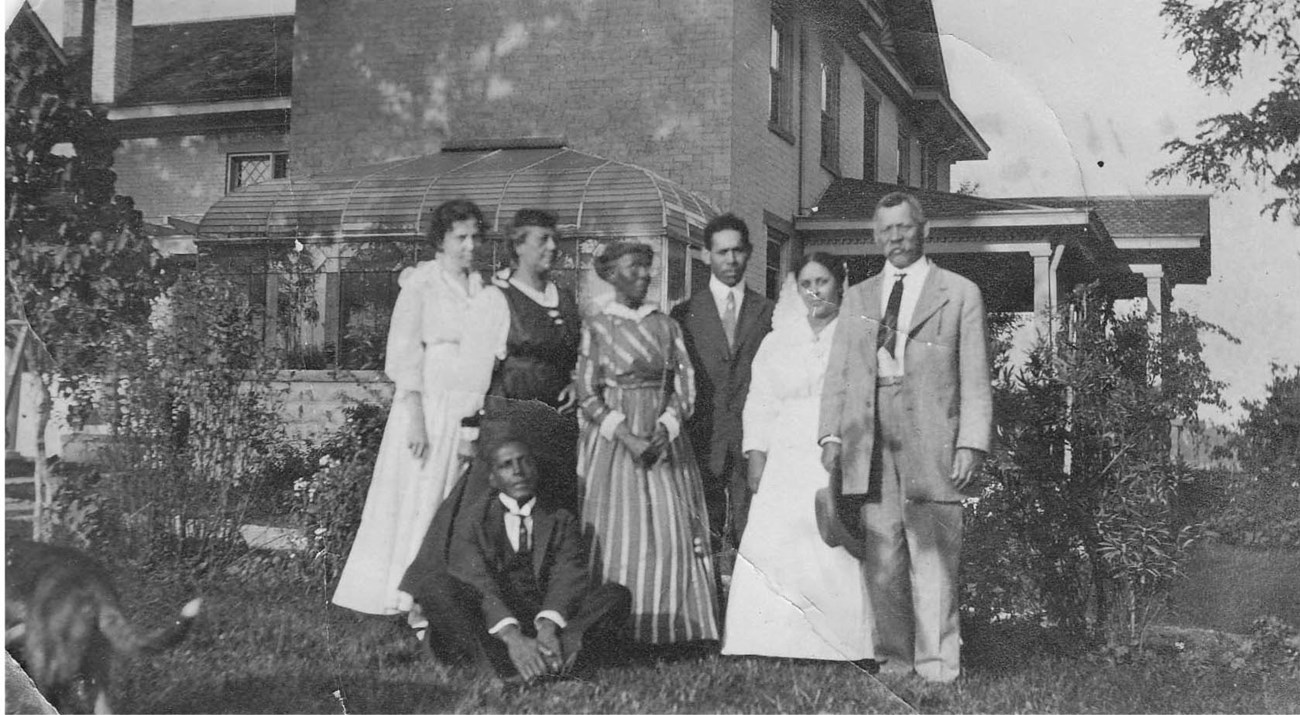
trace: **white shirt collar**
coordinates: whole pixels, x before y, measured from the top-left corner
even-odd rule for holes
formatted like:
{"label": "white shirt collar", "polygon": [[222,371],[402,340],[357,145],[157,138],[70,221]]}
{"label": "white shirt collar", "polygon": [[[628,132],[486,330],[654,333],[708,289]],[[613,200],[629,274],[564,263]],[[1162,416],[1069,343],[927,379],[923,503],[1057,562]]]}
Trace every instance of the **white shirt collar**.
{"label": "white shirt collar", "polygon": [[552,308],[558,307],[559,303],[558,289],[553,282],[548,281],[543,291],[538,291],[518,280],[512,275],[508,280],[509,283],[521,291],[526,296],[543,307]]}
{"label": "white shirt collar", "polygon": [[909,285],[916,285],[910,280],[914,278],[922,279],[927,275],[931,265],[928,257],[922,255],[918,260],[905,268],[899,269],[887,260],[884,267],[885,281],[887,287],[892,285],[892,283],[900,273],[905,275],[905,280],[907,280]]}
{"label": "white shirt collar", "polygon": [[516,500],[504,493],[499,492],[498,497],[500,501],[506,508],[509,514],[516,515],[529,518],[538,500],[534,497],[521,506],[517,502]]}
{"label": "white shirt collar", "polygon": [[657,306],[651,303],[643,303],[638,309],[634,310],[620,303],[616,300],[613,300],[604,307],[603,312],[614,316],[632,320],[639,322],[652,313],[657,311]]}
{"label": "white shirt collar", "polygon": [[725,306],[727,293],[734,294],[737,311],[743,301],[745,290],[745,282],[743,279],[734,286],[727,286],[714,275],[710,274],[709,285],[709,289],[714,299],[720,310]]}

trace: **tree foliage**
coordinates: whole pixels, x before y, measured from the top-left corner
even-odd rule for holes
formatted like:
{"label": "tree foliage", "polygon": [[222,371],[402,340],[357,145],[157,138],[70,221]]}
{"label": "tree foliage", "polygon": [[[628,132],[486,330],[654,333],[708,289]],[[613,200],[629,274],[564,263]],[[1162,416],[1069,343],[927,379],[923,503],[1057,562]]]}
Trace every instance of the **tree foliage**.
{"label": "tree foliage", "polygon": [[143,232],[141,217],[129,198],[116,195],[112,156],[120,143],[111,135],[105,112],[77,95],[71,87],[66,67],[35,34],[10,31],[6,37],[6,294],[9,316],[28,322],[42,348],[30,354],[42,372],[70,373],[86,369],[103,357],[103,343],[112,326],[142,323],[148,316],[150,302],[162,288],[157,252]]}
{"label": "tree foliage", "polygon": [[1222,189],[1239,188],[1238,168],[1257,182],[1267,182],[1282,193],[1263,208],[1276,220],[1284,211],[1300,226],[1300,4],[1292,0],[1213,0],[1207,3],[1184,0],[1163,0],[1160,14],[1170,23],[1168,34],[1179,39],[1181,52],[1192,59],[1191,77],[1207,89],[1227,91],[1243,76],[1243,61],[1257,55],[1281,63],[1266,94],[1246,110],[1209,117],[1198,123],[1199,130],[1191,141],[1176,137],[1163,146],[1174,160],[1152,173],[1153,180],[1168,181],[1182,175],[1197,183]]}

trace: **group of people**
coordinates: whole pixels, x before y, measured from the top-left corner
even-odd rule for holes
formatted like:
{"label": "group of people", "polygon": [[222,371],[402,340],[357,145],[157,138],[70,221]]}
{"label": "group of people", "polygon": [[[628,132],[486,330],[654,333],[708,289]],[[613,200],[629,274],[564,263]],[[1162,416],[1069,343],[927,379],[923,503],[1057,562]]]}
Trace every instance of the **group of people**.
{"label": "group of people", "polygon": [[[396,390],[358,532],[332,601],[361,613],[401,615],[441,660],[476,664],[504,677],[531,678],[565,671],[626,641],[658,645],[722,640],[722,653],[841,660],[948,681],[959,675],[957,601],[962,499],[990,445],[991,401],[983,304],[977,287],[925,259],[926,220],[915,197],[901,192],[882,198],[875,213],[875,237],[888,259],[883,273],[849,288],[842,263],[820,252],[805,256],[788,276],[776,303],[744,286],[752,247],[746,222],[728,213],[711,220],[704,231],[711,273],[709,285],[665,315],[647,300],[654,256],[650,246],[632,241],[605,243],[592,259],[596,274],[613,288],[614,299],[594,315],[581,316],[573,295],[549,279],[557,250],[557,218],[546,210],[520,209],[506,232],[512,267],[485,282],[470,265],[484,218],[469,200],[449,201],[433,211],[428,235],[437,257],[401,273],[385,363]],[[827,532],[849,535],[834,547]]]}

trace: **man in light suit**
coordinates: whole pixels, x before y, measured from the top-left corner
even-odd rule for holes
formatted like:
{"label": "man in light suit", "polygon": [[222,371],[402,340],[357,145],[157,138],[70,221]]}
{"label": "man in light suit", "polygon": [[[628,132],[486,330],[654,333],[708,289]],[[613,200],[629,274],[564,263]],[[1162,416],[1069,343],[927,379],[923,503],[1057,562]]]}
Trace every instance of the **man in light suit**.
{"label": "man in light suit", "polygon": [[819,425],[823,465],[841,478],[842,502],[853,503],[866,541],[863,569],[875,621],[876,654],[884,672],[915,672],[929,681],[948,682],[959,676],[958,566],[962,539],[962,501],[991,445],[992,399],[985,310],[980,291],[971,281],[932,264],[923,254],[928,228],[921,205],[912,195],[896,191],[879,200],[873,222],[875,239],[888,258],[883,272],[846,291],[826,373]]}
{"label": "man in light suit", "polygon": [[670,315],[681,324],[689,357],[696,372],[697,401],[687,429],[701,470],[712,534],[720,542],[715,545],[729,553],[738,547],[748,513],[750,496],[742,447],[742,414],[750,383],[752,362],[763,338],[771,329],[773,301],[744,286],[745,271],[752,251],[747,224],[731,213],[713,218],[704,228],[711,270],[708,289],[699,291],[673,309]]}

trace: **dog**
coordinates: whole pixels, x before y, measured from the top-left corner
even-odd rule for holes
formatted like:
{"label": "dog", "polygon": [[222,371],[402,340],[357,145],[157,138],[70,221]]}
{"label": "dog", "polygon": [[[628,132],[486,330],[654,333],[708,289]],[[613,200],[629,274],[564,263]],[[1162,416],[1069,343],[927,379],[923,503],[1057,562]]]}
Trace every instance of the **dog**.
{"label": "dog", "polygon": [[28,541],[18,541],[6,546],[6,650],[16,645],[26,669],[41,692],[59,712],[86,712],[93,701],[93,713],[111,713],[109,686],[113,657],[161,651],[182,641],[201,609],[201,598],[188,601],[175,624],[146,633],[133,626],[121,611],[120,598],[105,567],[78,549]]}

